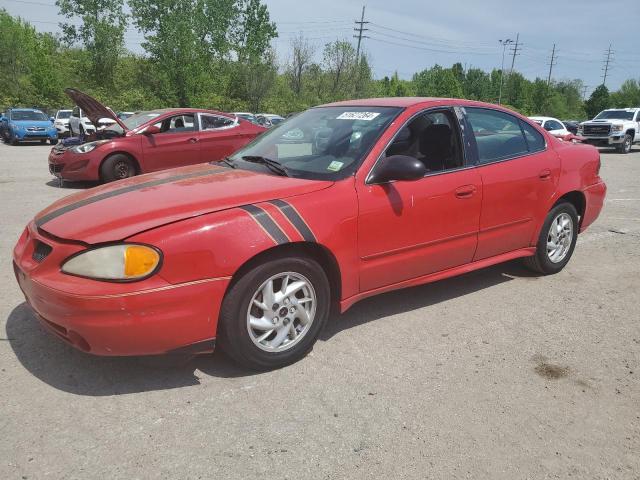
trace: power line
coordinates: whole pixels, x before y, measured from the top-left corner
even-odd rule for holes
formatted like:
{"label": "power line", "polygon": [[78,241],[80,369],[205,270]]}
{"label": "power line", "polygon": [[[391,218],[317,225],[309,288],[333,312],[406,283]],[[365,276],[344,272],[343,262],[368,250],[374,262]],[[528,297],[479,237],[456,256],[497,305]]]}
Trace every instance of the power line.
{"label": "power line", "polygon": [[603,82],[602,84],[606,86],[606,82],[610,66],[611,57],[612,53],[612,45],[610,44],[606,54],[605,64],[603,70],[604,71],[603,78]]}
{"label": "power line", "polygon": [[361,17],[360,21],[354,21],[354,23],[359,26],[353,30],[359,33],[353,37],[358,39],[357,45],[356,58],[359,65],[360,59],[360,54],[361,42],[363,38],[368,38],[367,36],[363,36],[363,32],[368,31],[368,28],[363,27],[370,22],[364,20],[365,12],[365,7],[363,4]]}
{"label": "power line", "polygon": [[503,46],[502,53],[502,60],[500,74],[500,84],[498,104],[501,104],[502,92],[503,85],[504,69],[505,54],[506,48],[509,44],[513,43],[513,40],[509,39],[504,39],[506,40],[499,40],[499,43]]}

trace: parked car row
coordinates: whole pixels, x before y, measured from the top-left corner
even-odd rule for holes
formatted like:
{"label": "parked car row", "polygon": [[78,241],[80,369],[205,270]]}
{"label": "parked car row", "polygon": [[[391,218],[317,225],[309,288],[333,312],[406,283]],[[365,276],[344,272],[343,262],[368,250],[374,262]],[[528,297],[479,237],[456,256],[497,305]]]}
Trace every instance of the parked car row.
{"label": "parked car row", "polygon": [[233,112],[234,115],[238,117],[264,127],[269,128],[278,124],[285,120],[285,118],[279,115],[275,114],[263,113],[259,114],[255,114],[248,112]]}

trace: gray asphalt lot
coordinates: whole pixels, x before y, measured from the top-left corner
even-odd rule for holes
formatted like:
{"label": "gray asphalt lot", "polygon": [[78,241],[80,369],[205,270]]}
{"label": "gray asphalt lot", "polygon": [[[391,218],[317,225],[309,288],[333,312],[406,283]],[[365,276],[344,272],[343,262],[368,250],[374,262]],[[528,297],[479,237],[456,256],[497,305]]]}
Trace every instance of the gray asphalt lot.
{"label": "gray asphalt lot", "polygon": [[602,175],[610,189],[602,217],[580,239],[573,258],[563,273],[537,278],[515,261],[438,283],[395,292],[361,302],[343,315],[332,319],[312,353],[300,363],[278,371],[257,374],[240,369],[219,352],[176,368],[150,366],[132,358],[98,358],[75,351],[40,329],[12,276],[11,251],[25,224],[50,202],[73,192],[73,188],[60,188],[47,171],[48,146],[0,146],[0,320],[4,324],[0,334],[0,479],[287,478],[291,479],[408,478],[538,479],[542,478],[639,479],[640,471],[640,148],[628,156],[603,152]]}

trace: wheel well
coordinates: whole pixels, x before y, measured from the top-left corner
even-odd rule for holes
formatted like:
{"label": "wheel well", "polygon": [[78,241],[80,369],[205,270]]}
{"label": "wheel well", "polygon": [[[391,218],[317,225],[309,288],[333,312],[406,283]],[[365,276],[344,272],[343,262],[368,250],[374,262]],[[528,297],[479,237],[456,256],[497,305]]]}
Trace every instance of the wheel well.
{"label": "wheel well", "polygon": [[626,134],[630,134],[632,138],[632,141],[635,135],[635,129],[630,129],[626,131]]}
{"label": "wheel well", "polygon": [[565,194],[557,200],[554,206],[560,203],[564,202],[568,202],[572,204],[575,208],[579,216],[579,221],[581,225],[584,216],[586,207],[586,201],[585,197],[583,193],[579,191],[573,191]]}
{"label": "wheel well", "polygon": [[261,252],[247,261],[235,272],[227,289],[231,288],[244,274],[265,261],[277,258],[284,258],[294,256],[306,256],[316,260],[327,276],[330,288],[332,309],[338,308],[341,297],[341,277],[338,263],[331,251],[320,244],[309,242],[294,242],[276,246]]}
{"label": "wheel well", "polygon": [[[135,170],[136,170],[136,174],[140,174],[140,166],[136,158],[130,154],[126,152],[122,151],[115,151],[117,152],[112,152],[108,154],[108,155],[104,157],[99,166],[99,173],[100,177],[102,177],[101,168],[102,170],[102,166],[107,159],[115,155],[124,155],[130,159],[133,162]],[[103,180],[102,178],[100,179]]]}

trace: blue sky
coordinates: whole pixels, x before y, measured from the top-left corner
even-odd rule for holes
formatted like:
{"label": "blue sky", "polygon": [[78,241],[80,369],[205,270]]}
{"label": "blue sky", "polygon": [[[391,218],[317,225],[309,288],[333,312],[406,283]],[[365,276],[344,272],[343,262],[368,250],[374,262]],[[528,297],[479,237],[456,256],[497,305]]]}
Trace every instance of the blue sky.
{"label": "blue sky", "polygon": [[[363,48],[369,54],[376,77],[391,75],[396,69],[401,77],[408,78],[415,72],[438,63],[447,67],[456,62],[489,70],[500,66],[502,50],[497,40],[507,38],[514,39],[519,31],[522,49],[516,59],[515,68],[529,78],[546,77],[552,46],[556,42],[557,62],[553,74],[554,79],[581,78],[591,89],[601,83],[604,54],[611,42],[614,53],[607,83],[608,88],[615,89],[627,78],[640,79],[640,0],[562,2],[546,0],[531,2],[500,0],[452,0],[441,2],[422,0],[368,0],[366,4],[367,35],[371,38],[363,40]],[[274,43],[282,63],[289,58],[291,38],[301,32],[316,46],[316,56],[320,61],[323,45],[337,38],[353,40],[353,21],[360,16],[363,3],[345,0],[306,1],[302,0],[266,0],[272,18],[277,24],[280,36]],[[0,7],[33,23],[39,30],[56,32],[59,19],[53,0],[0,0]],[[140,53],[141,34],[130,28],[126,37],[127,47]]]}

